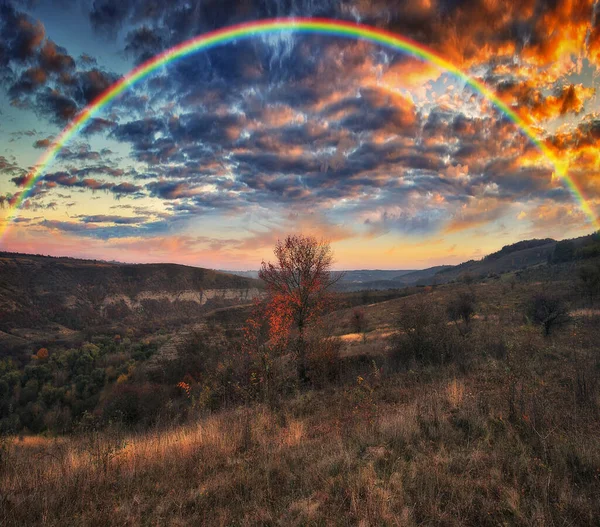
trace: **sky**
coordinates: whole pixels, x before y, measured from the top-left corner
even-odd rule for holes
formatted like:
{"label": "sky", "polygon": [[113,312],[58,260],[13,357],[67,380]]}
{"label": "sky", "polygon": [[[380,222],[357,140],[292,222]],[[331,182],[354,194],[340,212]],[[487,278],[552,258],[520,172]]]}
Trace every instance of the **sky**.
{"label": "sky", "polygon": [[595,230],[592,222],[542,153],[506,116],[454,75],[407,55],[360,40],[286,32],[239,41],[197,53],[163,67],[110,103],[58,155],[7,226],[11,205],[23,190],[27,176],[52,141],[79,112],[135,66],[188,39],[235,23],[277,17],[322,17],[357,22],[387,30],[425,46],[487,86],[511,107],[566,167],[596,215],[600,217],[600,100],[596,88],[600,71],[600,2],[585,0],[462,1],[458,0],[189,0],[184,2],[157,0],[0,0],[0,233],[0,250],[132,262],[169,262],[231,270],[254,269],[271,256],[274,242],[292,233],[310,234],[331,241],[338,269],[417,269],[475,259],[522,239],[577,237]]}

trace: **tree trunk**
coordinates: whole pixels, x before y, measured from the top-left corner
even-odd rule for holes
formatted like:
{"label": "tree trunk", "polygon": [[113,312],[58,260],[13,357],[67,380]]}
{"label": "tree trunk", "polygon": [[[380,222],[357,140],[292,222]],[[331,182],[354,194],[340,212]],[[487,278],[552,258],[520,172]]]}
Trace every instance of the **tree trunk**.
{"label": "tree trunk", "polygon": [[297,372],[298,378],[300,385],[305,385],[309,382],[306,360],[306,344],[304,336],[304,327],[302,322],[298,323],[299,335],[297,342]]}

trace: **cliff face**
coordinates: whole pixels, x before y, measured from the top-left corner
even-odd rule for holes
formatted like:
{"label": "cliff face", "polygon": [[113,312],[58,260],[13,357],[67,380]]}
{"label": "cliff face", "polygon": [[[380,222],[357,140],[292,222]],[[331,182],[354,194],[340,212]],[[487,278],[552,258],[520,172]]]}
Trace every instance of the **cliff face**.
{"label": "cliff face", "polygon": [[205,269],[171,264],[119,264],[75,259],[0,253],[0,330],[14,334],[18,328],[32,328],[54,324],[77,330],[114,323],[145,324],[152,325],[186,323],[188,319],[215,308],[250,302],[261,294],[261,283],[255,280]]}

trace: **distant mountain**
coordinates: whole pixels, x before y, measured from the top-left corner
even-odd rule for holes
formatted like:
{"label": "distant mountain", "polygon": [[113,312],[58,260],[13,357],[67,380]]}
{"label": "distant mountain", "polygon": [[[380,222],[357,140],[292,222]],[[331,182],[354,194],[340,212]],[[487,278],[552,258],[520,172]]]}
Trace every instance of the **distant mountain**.
{"label": "distant mountain", "polygon": [[[398,279],[411,273],[418,273],[422,271],[404,270],[355,270],[343,271],[343,278],[339,281],[337,289],[345,291],[351,291],[364,289],[367,283],[369,289],[377,289],[371,285],[377,282],[382,282],[382,289],[390,289],[388,281]],[[222,272],[249,278],[258,278],[258,270],[238,271],[223,270]]]}
{"label": "distant mountain", "polygon": [[80,330],[105,324],[158,325],[185,323],[211,309],[248,302],[261,293],[262,283],[256,280],[205,269],[173,264],[122,264],[97,261],[0,252],[0,332],[10,332],[13,336],[27,338],[22,328],[60,327],[58,331]]}
{"label": "distant mountain", "polygon": [[258,271],[256,270],[239,271],[225,270],[218,270],[218,272],[220,272],[237,276],[245,277],[247,278],[258,279]]}
{"label": "distant mountain", "polygon": [[344,291],[375,290],[398,289],[415,285],[421,280],[426,280],[435,275],[438,271],[446,269],[452,266],[438,266],[422,270],[405,270],[387,271],[377,270],[355,271],[347,271],[343,278],[337,285],[338,290]]}

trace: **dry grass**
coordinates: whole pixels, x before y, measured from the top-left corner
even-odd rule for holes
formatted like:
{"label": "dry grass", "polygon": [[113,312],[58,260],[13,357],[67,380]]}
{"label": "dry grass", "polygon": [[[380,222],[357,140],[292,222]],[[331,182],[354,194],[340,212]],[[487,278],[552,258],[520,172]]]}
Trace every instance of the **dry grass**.
{"label": "dry grass", "polygon": [[273,410],[262,405],[223,412],[174,429],[123,437],[116,431],[67,439],[26,438],[9,444],[1,476],[0,524],[7,525],[339,525],[594,525],[600,514],[600,449],[596,441],[599,430],[596,409],[577,407],[577,415],[564,420],[565,411],[574,409],[567,387],[552,386],[539,405],[545,384],[558,373],[551,368],[536,372],[537,364],[521,364],[523,370],[511,375],[518,378],[523,415],[509,421],[509,377],[493,362],[464,379],[433,372],[395,376],[377,384],[370,377],[343,391],[305,393]]}
{"label": "dry grass", "polygon": [[[198,419],[186,425],[130,436],[117,429],[66,438],[25,437],[0,444],[0,525],[396,525],[401,526],[422,525],[597,525],[600,514],[600,361],[598,356],[599,318],[585,315],[549,340],[511,313],[525,293],[518,290],[502,297],[493,285],[478,291],[481,304],[470,338],[475,357],[467,370],[451,366],[382,375],[375,370],[358,378],[354,384],[300,393],[272,408],[262,405],[229,410]],[[378,304],[376,316],[384,318],[384,307]],[[449,291],[439,288],[432,295],[447,295]],[[348,346],[363,346],[349,338]],[[385,308],[408,301],[402,298]],[[386,339],[372,340],[382,346]]]}

